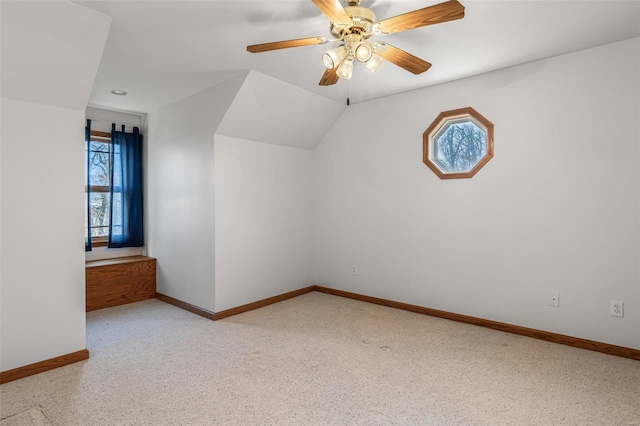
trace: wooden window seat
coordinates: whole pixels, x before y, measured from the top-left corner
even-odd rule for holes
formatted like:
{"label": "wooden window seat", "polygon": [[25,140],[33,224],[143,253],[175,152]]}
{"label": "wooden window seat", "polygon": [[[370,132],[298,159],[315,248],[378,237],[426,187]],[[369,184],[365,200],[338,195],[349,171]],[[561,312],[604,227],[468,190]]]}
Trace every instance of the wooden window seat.
{"label": "wooden window seat", "polygon": [[86,261],[86,312],[154,298],[156,293],[156,258],[144,256],[131,256],[127,257],[92,261]]}

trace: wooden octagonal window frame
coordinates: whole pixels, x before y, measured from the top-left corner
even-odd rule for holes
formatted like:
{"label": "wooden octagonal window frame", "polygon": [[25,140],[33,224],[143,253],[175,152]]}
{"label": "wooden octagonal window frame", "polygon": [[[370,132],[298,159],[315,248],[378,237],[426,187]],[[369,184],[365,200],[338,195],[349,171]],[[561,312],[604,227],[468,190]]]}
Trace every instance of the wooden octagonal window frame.
{"label": "wooden octagonal window frame", "polygon": [[[449,179],[472,178],[493,156],[494,151],[493,144],[493,124],[471,107],[467,107],[454,110],[441,112],[423,134],[423,162],[441,179]],[[436,151],[435,146],[437,137],[441,130],[453,124],[462,123],[460,122],[470,121],[485,133],[486,139],[486,153],[470,170],[462,172],[451,172],[444,169],[434,157]]]}

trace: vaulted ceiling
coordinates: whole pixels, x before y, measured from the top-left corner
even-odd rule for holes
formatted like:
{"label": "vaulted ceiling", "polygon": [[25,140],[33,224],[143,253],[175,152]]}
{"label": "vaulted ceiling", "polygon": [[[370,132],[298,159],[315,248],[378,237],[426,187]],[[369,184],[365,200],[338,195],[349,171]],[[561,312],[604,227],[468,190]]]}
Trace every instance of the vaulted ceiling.
{"label": "vaulted ceiling", "polygon": [[[334,86],[324,87],[317,85],[324,71],[321,55],[330,45],[309,46],[255,54],[246,51],[246,45],[303,37],[328,36],[328,21],[310,0],[273,1],[269,0],[147,1],[78,0],[77,3],[113,17],[108,39],[90,100],[92,105],[147,113],[252,69],[332,100],[342,102],[348,97],[355,103],[474,75],[489,71],[640,36],[640,1],[560,1],[556,0],[502,1],[460,0],[467,10],[464,19],[385,36],[384,40],[432,63],[431,70],[417,76],[386,62],[376,74],[370,74],[357,63],[352,80],[341,80]],[[379,19],[396,15],[435,4],[441,1],[362,0],[361,5],[372,9]],[[110,94],[111,89],[122,89],[129,92],[128,96],[120,97]]]}

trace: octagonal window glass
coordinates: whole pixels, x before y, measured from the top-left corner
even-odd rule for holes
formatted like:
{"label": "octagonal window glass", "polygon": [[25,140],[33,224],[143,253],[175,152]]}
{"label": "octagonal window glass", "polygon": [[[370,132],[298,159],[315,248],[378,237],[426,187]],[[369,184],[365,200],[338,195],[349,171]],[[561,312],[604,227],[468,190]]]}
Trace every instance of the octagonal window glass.
{"label": "octagonal window glass", "polygon": [[464,108],[457,110],[442,112],[431,125],[424,134],[424,162],[430,168],[441,178],[470,178],[493,157],[493,125],[472,108]]}
{"label": "octagonal window glass", "polygon": [[468,172],[485,156],[487,151],[486,136],[486,131],[467,118],[448,121],[434,137],[434,159],[438,164],[442,170],[448,173],[463,172]]}

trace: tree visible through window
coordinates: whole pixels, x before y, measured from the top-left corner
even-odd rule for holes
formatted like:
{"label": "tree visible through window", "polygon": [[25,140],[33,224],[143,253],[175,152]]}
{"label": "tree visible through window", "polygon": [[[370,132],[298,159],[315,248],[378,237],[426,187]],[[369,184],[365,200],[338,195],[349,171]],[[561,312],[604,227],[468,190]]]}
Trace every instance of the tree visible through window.
{"label": "tree visible through window", "polygon": [[453,178],[470,178],[493,157],[493,124],[470,107],[457,110],[442,112],[425,132],[423,138],[423,161],[430,168],[442,179]]}
{"label": "tree visible through window", "polygon": [[485,131],[481,129],[474,123],[465,117],[458,122],[449,122],[436,134],[434,143],[435,155],[435,159],[447,172],[467,172],[473,168],[486,153],[486,136]]}
{"label": "tree visible through window", "polygon": [[106,244],[109,231],[110,187],[111,172],[110,171],[110,136],[108,133],[92,131],[89,147],[89,158],[88,162],[89,172],[90,196],[91,220],[90,229],[92,238],[95,245]]}

